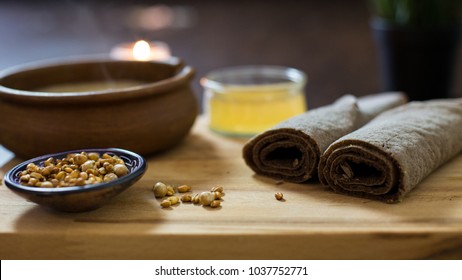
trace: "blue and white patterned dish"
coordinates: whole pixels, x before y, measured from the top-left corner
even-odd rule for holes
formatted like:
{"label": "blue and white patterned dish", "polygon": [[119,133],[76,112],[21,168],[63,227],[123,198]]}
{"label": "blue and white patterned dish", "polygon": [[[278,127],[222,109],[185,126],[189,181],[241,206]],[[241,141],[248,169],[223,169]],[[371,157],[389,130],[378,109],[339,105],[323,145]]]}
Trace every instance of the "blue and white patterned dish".
{"label": "blue and white patterned dish", "polygon": [[[81,149],[46,155],[31,159],[20,164],[8,171],[4,178],[4,182],[7,187],[20,196],[38,204],[47,207],[62,211],[71,212],[79,212],[97,209],[110,199],[128,188],[141,178],[147,167],[146,162],[143,157],[130,151],[116,148],[106,148],[102,149]],[[93,152],[101,154],[107,153],[111,155],[116,155],[124,160],[125,164],[129,170],[128,174],[113,181],[102,183],[82,186],[78,186],[55,188],[45,188],[25,186],[21,184],[19,180],[21,172],[26,169],[27,165],[31,163],[42,166],[44,161],[51,157],[59,159],[63,158],[72,153],[79,153],[81,152]]]}

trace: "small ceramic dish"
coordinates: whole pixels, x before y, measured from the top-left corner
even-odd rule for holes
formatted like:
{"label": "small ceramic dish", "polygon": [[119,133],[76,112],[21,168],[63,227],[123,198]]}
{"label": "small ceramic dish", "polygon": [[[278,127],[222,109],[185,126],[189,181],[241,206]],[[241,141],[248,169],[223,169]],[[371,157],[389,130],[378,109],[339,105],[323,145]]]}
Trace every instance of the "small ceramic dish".
{"label": "small ceramic dish", "polygon": [[[106,149],[82,149],[46,155],[31,159],[20,164],[8,171],[4,178],[4,182],[7,187],[20,196],[26,199],[43,206],[66,212],[82,212],[97,209],[110,199],[128,188],[141,178],[146,170],[146,161],[139,155],[130,151],[114,148],[108,148]],[[39,166],[43,166],[43,162],[51,157],[57,159],[65,158],[69,153],[79,153],[84,151],[88,153],[93,152],[101,154],[107,153],[111,155],[116,155],[124,160],[125,164],[128,168],[129,172],[128,174],[110,182],[80,186],[65,187],[57,188],[45,188],[25,186],[20,183],[20,172],[26,169],[28,164],[33,163]]]}

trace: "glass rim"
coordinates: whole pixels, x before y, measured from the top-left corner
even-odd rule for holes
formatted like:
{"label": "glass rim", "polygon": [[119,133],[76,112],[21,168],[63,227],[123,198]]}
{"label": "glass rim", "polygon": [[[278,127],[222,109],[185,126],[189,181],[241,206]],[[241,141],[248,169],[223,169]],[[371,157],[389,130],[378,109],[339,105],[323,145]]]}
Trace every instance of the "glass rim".
{"label": "glass rim", "polygon": [[[219,92],[222,91],[235,91],[252,89],[253,91],[257,90],[266,90],[269,88],[273,89],[298,88],[304,87],[308,80],[306,73],[295,68],[282,66],[264,65],[249,65],[245,66],[236,66],[221,68],[210,72],[200,79],[200,84],[205,88],[214,90]],[[219,79],[228,76],[237,76],[241,76],[252,75],[250,76],[270,77],[284,79],[287,81],[272,83],[252,84],[225,82],[218,81]]]}

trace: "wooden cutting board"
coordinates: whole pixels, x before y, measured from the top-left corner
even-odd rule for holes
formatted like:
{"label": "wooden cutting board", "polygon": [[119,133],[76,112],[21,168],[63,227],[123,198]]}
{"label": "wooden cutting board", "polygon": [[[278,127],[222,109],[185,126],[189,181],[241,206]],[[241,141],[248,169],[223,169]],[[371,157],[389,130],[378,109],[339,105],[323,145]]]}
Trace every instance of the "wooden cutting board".
{"label": "wooden cutting board", "polygon": [[[180,145],[169,151],[148,158],[148,170],[141,180],[129,189],[98,210],[76,214],[56,212],[42,208],[17,196],[4,186],[0,185],[0,259],[421,259],[462,258],[462,154],[449,162],[426,179],[399,204],[391,205],[378,202],[335,194],[317,183],[303,184],[282,183],[255,175],[242,161],[241,150],[245,140],[228,138],[209,132],[203,119],[199,119],[192,132]],[[207,191],[216,185],[223,186],[226,194],[221,208],[213,209],[191,204],[184,204],[162,210],[150,189],[158,181],[177,185],[190,184],[195,192]],[[0,168],[0,177],[20,161],[15,158]],[[276,201],[274,192],[284,192],[285,201]]]}

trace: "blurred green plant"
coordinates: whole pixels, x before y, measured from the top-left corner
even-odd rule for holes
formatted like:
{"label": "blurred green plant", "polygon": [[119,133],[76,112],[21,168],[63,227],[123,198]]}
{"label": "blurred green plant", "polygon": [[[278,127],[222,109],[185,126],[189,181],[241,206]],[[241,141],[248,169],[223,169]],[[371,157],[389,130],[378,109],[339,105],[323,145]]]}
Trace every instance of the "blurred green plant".
{"label": "blurred green plant", "polygon": [[462,0],[369,0],[369,5],[374,15],[387,22],[398,25],[415,26],[420,26],[424,27],[433,26],[443,26],[447,25],[460,24],[462,5]]}

